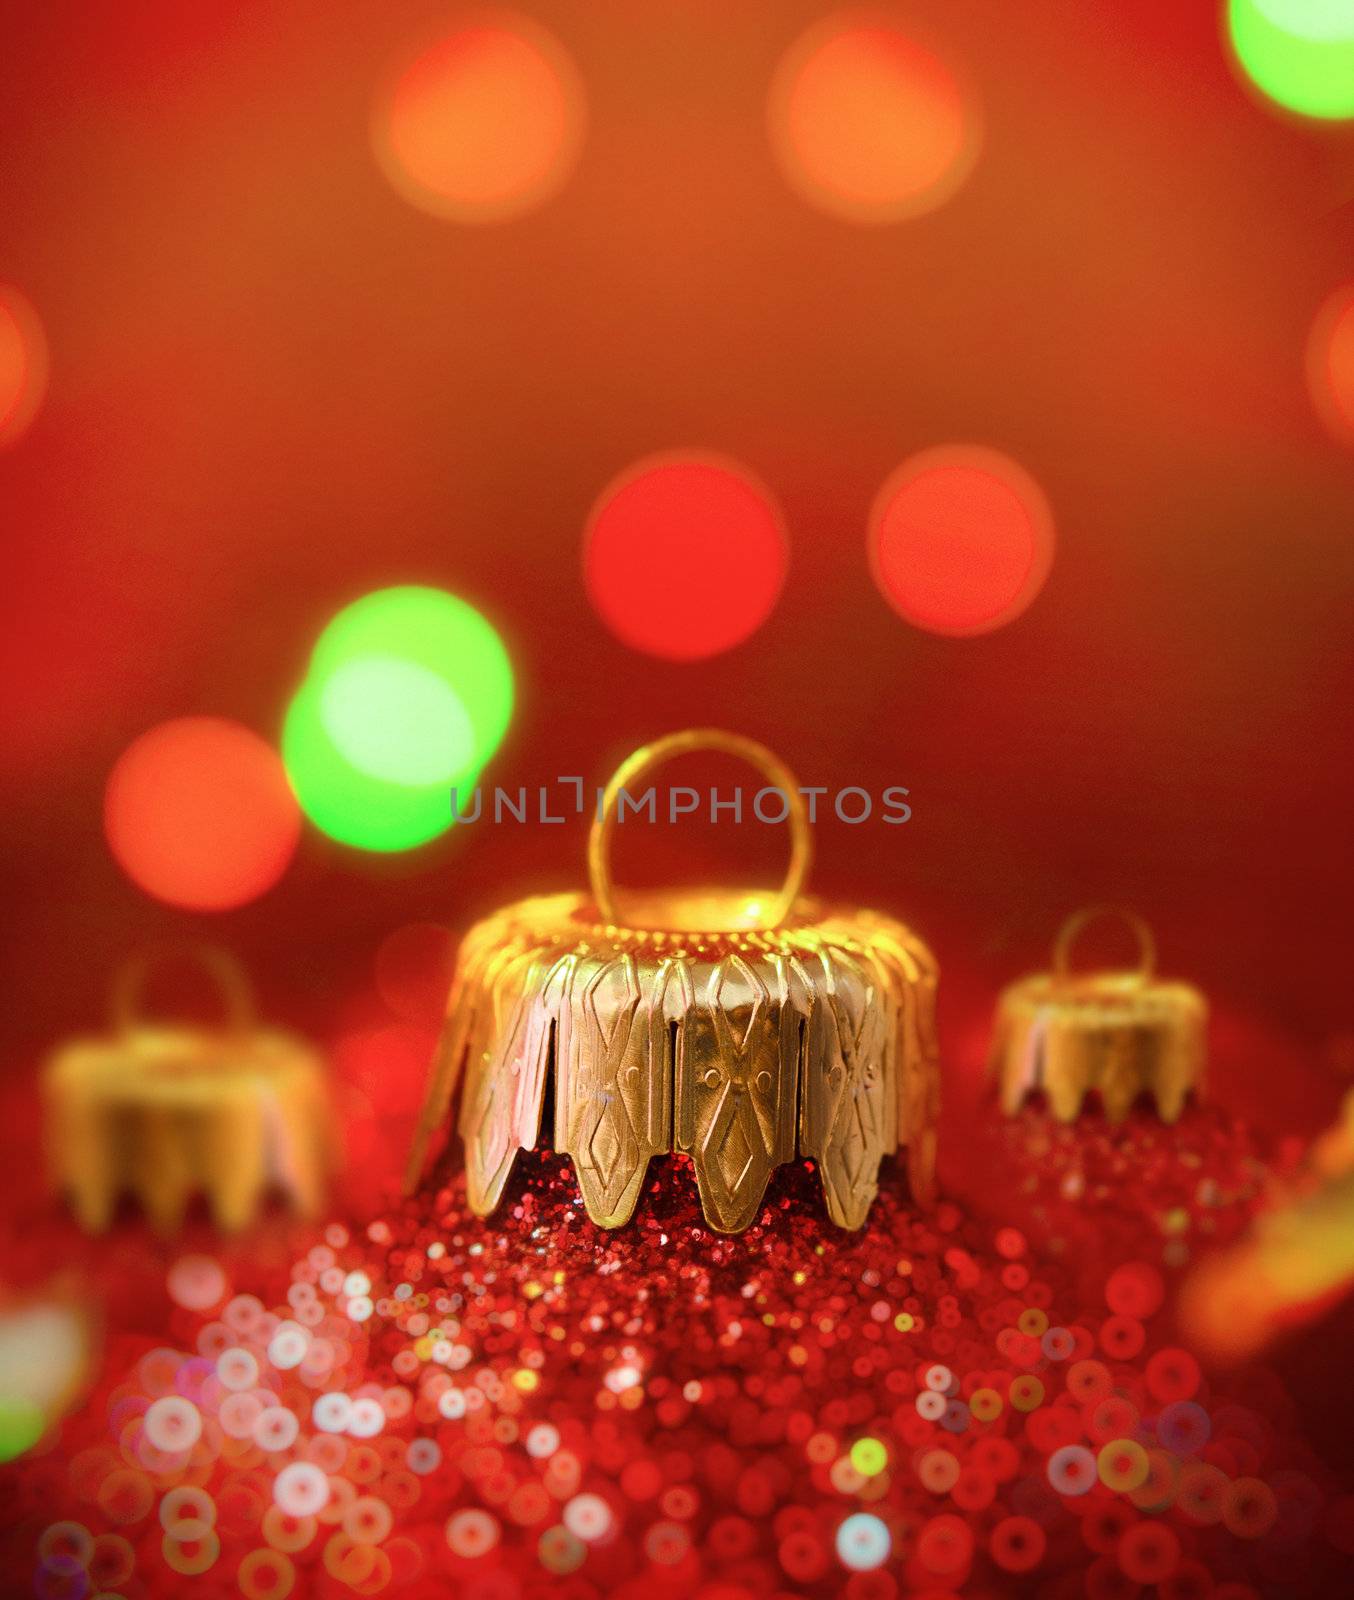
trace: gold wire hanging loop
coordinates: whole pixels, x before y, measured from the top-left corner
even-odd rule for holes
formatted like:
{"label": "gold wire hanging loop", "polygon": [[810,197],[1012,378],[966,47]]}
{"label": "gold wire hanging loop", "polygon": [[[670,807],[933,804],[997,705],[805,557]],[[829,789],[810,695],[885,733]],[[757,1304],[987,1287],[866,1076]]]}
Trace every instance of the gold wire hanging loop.
{"label": "gold wire hanging loop", "polygon": [[1137,942],[1139,959],[1136,969],[1130,969],[1130,974],[1143,982],[1150,980],[1155,969],[1156,957],[1155,939],[1149,926],[1143,918],[1128,908],[1110,904],[1099,904],[1081,909],[1069,916],[1061,927],[1054,943],[1052,961],[1054,977],[1062,983],[1074,978],[1070,963],[1073,949],[1080,936],[1091,923],[1106,918],[1116,919],[1128,927]]}
{"label": "gold wire hanging loop", "polygon": [[658,765],[696,750],[712,750],[739,758],[760,771],[787,800],[790,831],[790,857],[783,886],[763,917],[755,926],[767,929],[778,927],[787,917],[805,885],[812,857],[812,833],[806,806],[793,772],[772,751],[751,738],[715,728],[681,730],[636,749],[615,771],[606,786],[590,830],[587,857],[592,894],[601,917],[610,924],[624,921],[618,909],[610,862],[610,848],[620,794]]}
{"label": "gold wire hanging loop", "polygon": [[241,963],[231,952],[218,946],[203,945],[181,949],[166,947],[137,952],[123,964],[114,979],[111,1000],[113,1031],[126,1036],[145,1024],[142,1008],[146,981],[151,972],[175,958],[190,959],[213,979],[224,1008],[227,1030],[234,1034],[242,1034],[255,1027],[256,1015],[252,987]]}

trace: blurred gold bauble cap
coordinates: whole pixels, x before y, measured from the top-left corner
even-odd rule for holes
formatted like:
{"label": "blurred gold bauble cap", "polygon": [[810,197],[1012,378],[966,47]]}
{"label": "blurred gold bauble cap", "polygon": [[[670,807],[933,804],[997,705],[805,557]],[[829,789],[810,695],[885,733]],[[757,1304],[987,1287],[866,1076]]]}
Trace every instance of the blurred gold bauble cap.
{"label": "blurred gold bauble cap", "polygon": [[[314,1049],[290,1034],[258,1026],[250,984],[237,960],[222,949],[200,947],[135,956],[125,965],[114,984],[112,1029],[106,1036],[73,1040],[54,1052],[43,1071],[48,1157],[54,1185],[69,1196],[82,1226],[97,1233],[109,1226],[119,1194],[131,1193],[158,1229],[172,1231],[195,1194],[206,1196],[218,1227],[235,1230],[251,1221],[268,1190],[283,1191],[301,1214],[317,1213],[335,1148],[324,1068]],[[150,1022],[142,1013],[142,993],[150,966],[174,954],[188,957],[206,970],[219,990],[226,1014],[217,1028]]]}
{"label": "blurred gold bauble cap", "polygon": [[[1088,1094],[1098,1094],[1109,1122],[1122,1122],[1139,1096],[1150,1096],[1165,1123],[1177,1121],[1190,1094],[1202,1086],[1206,1061],[1207,1005],[1201,992],[1186,982],[1155,977],[1155,941],[1147,924],[1132,911],[1112,906],[1093,906],[1074,913],[1063,925],[1054,944],[1051,971],[1025,977],[1004,990],[998,1000],[990,1063],[1004,1113],[1015,1114],[1033,1094],[1043,1093],[1055,1118],[1066,1123],[1078,1117]],[[1073,947],[1088,924],[1110,916],[1127,923],[1138,944],[1138,963],[1131,968],[1077,972],[1071,967]]]}

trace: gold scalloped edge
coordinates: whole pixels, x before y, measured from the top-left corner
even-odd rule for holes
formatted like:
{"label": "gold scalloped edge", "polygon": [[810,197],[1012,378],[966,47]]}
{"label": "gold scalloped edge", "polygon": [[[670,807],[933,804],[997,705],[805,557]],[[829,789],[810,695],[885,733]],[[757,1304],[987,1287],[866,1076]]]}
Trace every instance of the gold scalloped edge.
{"label": "gold scalloped edge", "polygon": [[1139,1096],[1148,1096],[1167,1125],[1179,1120],[1189,1095],[1202,1089],[1206,1065],[1207,1005],[1201,993],[1190,984],[1107,974],[1064,982],[1042,974],[1009,986],[999,997],[988,1069],[997,1084],[1001,1109],[1007,1115],[1015,1115],[1033,1095],[1043,1093],[1055,1119],[1068,1124],[1079,1116],[1089,1093],[1098,1093],[1108,1122],[1122,1123]]}
{"label": "gold scalloped edge", "polygon": [[253,1033],[238,1037],[223,1033],[144,1029],[120,1039],[73,1041],[50,1058],[43,1075],[47,1159],[53,1187],[68,1197],[79,1223],[92,1234],[107,1230],[121,1194],[132,1195],[158,1232],[173,1233],[195,1195],[204,1195],[219,1229],[232,1232],[250,1224],[268,1192],[280,1189],[298,1214],[313,1218],[322,1207],[327,1177],[336,1164],[337,1141],[322,1064],[309,1047],[280,1033]]}
{"label": "gold scalloped edge", "polygon": [[939,1084],[935,1026],[936,962],[923,942],[900,923],[871,913],[818,917],[812,905],[788,928],[713,935],[673,934],[592,926],[580,921],[577,896],[551,896],[525,901],[479,923],[466,935],[449,997],[447,1019],[407,1169],[407,1189],[418,1186],[433,1133],[449,1124],[458,1087],[469,1205],[478,1215],[490,1215],[502,1196],[519,1151],[537,1147],[548,1077],[553,1074],[555,1115],[552,1145],[572,1158],[587,1214],[602,1227],[620,1227],[633,1216],[651,1158],[675,1151],[691,1155],[705,1219],[719,1232],[741,1232],[757,1216],[774,1168],[800,1156],[815,1160],[831,1220],[848,1230],[863,1226],[875,1195],[882,1158],[906,1147],[911,1194],[923,1206],[933,1200]]}

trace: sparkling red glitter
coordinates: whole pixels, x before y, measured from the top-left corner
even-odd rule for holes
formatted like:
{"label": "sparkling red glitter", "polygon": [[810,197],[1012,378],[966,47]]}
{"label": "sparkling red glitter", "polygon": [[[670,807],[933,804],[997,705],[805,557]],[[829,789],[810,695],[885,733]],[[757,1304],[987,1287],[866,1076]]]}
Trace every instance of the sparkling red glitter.
{"label": "sparkling red glitter", "polygon": [[[950,1140],[950,1184],[971,1199],[977,1211],[1022,1229],[1044,1254],[1064,1263],[1080,1295],[1101,1304],[1107,1273],[1117,1268],[1108,1305],[1115,1314],[1137,1322],[1155,1313],[1164,1301],[1167,1279],[1207,1250],[1238,1238],[1268,1194],[1272,1172],[1246,1122],[1216,1106],[1190,1104],[1176,1125],[1165,1126],[1150,1106],[1136,1107],[1122,1125],[1112,1126],[1092,1107],[1072,1124],[1062,1124],[1036,1104],[1012,1119],[977,1118],[962,1141]],[[1122,1325],[1112,1337],[1131,1339],[1131,1330]]]}
{"label": "sparkling red glitter", "polygon": [[458,1184],[392,1208],[369,1223],[302,1234],[290,1259],[224,1267],[210,1258],[175,1265],[162,1341],[117,1341],[108,1381],[65,1426],[58,1447],[6,1470],[0,1493],[15,1495],[26,1536],[22,1586],[52,1600],[182,1593],[280,1600],[286,1595],[399,1594],[488,1600],[819,1595],[858,1600],[965,1595],[1189,1595],[1332,1594],[1347,1560],[1350,1520],[1271,1376],[1214,1380],[1163,1333],[1165,1282],[1154,1252],[1096,1256],[1094,1295],[1083,1292],[1092,1266],[1038,1249],[1011,1219],[980,1223],[949,1202],[922,1218],[887,1186],[865,1231],[847,1236],[822,1224],[811,1176],[797,1169],[752,1230],[731,1240],[705,1228],[688,1175],[657,1168],[634,1225],[609,1235],[586,1220],[568,1162],[546,1155],[530,1162],[502,1215],[486,1224],[467,1216]]}

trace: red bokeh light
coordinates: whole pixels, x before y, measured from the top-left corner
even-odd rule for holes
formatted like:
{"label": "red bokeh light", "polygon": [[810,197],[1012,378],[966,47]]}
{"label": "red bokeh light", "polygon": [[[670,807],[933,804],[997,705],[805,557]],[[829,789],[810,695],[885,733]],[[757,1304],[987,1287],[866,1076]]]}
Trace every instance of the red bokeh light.
{"label": "red bokeh light", "polygon": [[1345,284],[1328,298],[1314,322],[1308,348],[1308,377],[1313,399],[1322,418],[1335,437],[1346,443],[1354,442],[1354,284]]}
{"label": "red bokeh light", "polygon": [[116,762],[106,785],[104,814],[106,837],[117,863],[142,890],[166,902],[196,910],[225,910],[248,903],[270,889],[286,870],[299,840],[300,814],[278,754],[252,730],[223,718],[191,717],[164,723],[136,739]]}
{"label": "red bokeh light", "polygon": [[492,18],[459,28],[425,49],[397,75],[378,107],[374,133],[378,155],[393,184],[413,203],[430,212],[464,222],[496,222],[528,211],[552,195],[569,177],[581,146],[585,119],[583,89],[571,61],[555,39],[528,19],[495,13]]}
{"label": "red bokeh light", "polygon": [[436,1030],[401,1024],[357,1025],[340,1034],[330,1049],[336,1100],[341,1113],[344,1153],[343,1191],[350,1204],[367,1211],[388,1197],[391,1175],[400,1169],[407,1153],[411,1128],[422,1099],[438,1040]]}
{"label": "red bokeh light", "polygon": [[960,636],[986,633],[1014,619],[1031,603],[1043,585],[1053,560],[1054,522],[1043,492],[1026,471],[997,451],[972,446],[951,446],[923,452],[903,464],[884,484],[871,511],[868,549],[875,580],[893,608],[909,621],[931,632]]}
{"label": "red bokeh light", "polygon": [[47,365],[46,344],[39,319],[26,298],[12,286],[0,285],[0,447],[12,443],[25,431],[39,405],[46,386]]}
{"label": "red bokeh light", "polygon": [[409,1118],[421,1105],[429,1068],[438,1040],[436,1030],[401,1024],[360,1027],[344,1035],[333,1045],[332,1056],[335,1079],[365,1095],[383,1119]]}
{"label": "red bokeh light", "polygon": [[936,208],[953,194],[970,171],[980,143],[980,120],[975,100],[948,64],[914,38],[885,21],[843,12],[810,29],[784,58],[774,81],[769,108],[770,135],[777,155],[791,183],[813,204],[854,221],[894,222]]}
{"label": "red bokeh light", "polygon": [[604,621],[627,645],[672,661],[704,659],[743,642],[768,618],[783,588],[789,554],[780,513],[767,488],[739,465],[709,455],[683,454],[646,458],[612,483],[594,504],[585,539],[585,574],[589,596]]}
{"label": "red bokeh light", "polygon": [[382,1000],[395,1015],[409,1022],[435,1024],[440,1022],[445,1012],[455,960],[456,941],[448,928],[429,922],[416,922],[397,929],[382,941],[375,958],[375,983]]}

